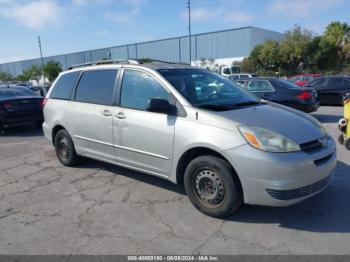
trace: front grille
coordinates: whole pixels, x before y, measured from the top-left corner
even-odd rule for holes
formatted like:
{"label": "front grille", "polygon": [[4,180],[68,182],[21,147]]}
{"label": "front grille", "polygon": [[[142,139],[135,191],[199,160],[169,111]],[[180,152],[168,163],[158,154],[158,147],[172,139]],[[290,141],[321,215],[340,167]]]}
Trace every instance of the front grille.
{"label": "front grille", "polygon": [[301,144],[300,145],[301,150],[307,153],[310,153],[315,152],[322,149],[323,146],[322,145],[320,141],[319,140],[315,140],[313,141]]}
{"label": "front grille", "polygon": [[328,185],[330,181],[332,176],[329,176],[324,179],[319,181],[316,183],[300,188],[288,190],[282,190],[266,189],[267,193],[274,198],[280,200],[290,200],[295,199],[309,195],[314,193],[323,189]]}

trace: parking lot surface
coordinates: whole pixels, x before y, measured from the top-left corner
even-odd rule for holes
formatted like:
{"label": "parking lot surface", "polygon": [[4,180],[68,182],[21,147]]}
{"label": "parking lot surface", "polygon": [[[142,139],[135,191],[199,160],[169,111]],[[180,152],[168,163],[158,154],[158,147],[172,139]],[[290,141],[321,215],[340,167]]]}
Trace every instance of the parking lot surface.
{"label": "parking lot surface", "polygon": [[[0,134],[0,254],[7,254],[350,254],[350,152],[338,144],[338,165],[335,178],[330,186],[320,194],[295,206],[280,208],[253,206],[244,206],[233,216],[224,220],[211,218],[202,214],[192,206],[180,187],[161,179],[92,160],[84,160],[78,167],[72,168],[64,167],[58,162],[51,144],[43,136],[41,131],[33,128],[24,127]],[[338,137],[337,122],[342,116],[342,107],[322,107],[313,115],[325,125],[334,138]]]}

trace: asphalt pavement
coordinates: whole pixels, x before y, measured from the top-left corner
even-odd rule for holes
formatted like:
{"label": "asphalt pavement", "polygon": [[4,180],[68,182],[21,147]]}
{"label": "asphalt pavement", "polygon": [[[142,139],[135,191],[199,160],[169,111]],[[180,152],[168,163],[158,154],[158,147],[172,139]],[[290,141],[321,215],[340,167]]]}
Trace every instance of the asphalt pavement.
{"label": "asphalt pavement", "polygon": [[[7,254],[350,254],[350,152],[337,143],[338,163],[335,177],[331,185],[320,194],[295,206],[279,208],[244,205],[236,214],[225,220],[208,217],[199,212],[192,206],[180,187],[165,180],[92,160],[84,160],[79,167],[72,168],[64,167],[58,162],[51,143],[44,138],[41,130],[29,126],[0,133],[0,254]],[[318,112],[312,114],[323,123],[334,138],[338,137],[337,122],[342,115],[342,107],[321,107]]]}

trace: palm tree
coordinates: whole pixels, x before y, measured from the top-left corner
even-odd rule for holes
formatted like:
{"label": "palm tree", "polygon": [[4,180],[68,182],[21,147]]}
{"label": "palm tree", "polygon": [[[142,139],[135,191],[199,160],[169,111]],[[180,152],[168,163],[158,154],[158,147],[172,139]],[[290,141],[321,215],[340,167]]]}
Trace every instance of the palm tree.
{"label": "palm tree", "polygon": [[337,22],[331,22],[327,27],[325,33],[325,37],[328,41],[333,43],[340,48],[343,48],[350,40],[350,27],[347,23],[343,23],[339,22],[335,21]]}
{"label": "palm tree", "polygon": [[325,39],[325,40],[339,48],[338,54],[340,59],[337,64],[337,70],[339,71],[342,63],[341,60],[345,59],[343,58],[348,58],[350,53],[350,26],[346,23],[342,23],[337,21],[335,22],[331,22],[327,27],[324,35]]}

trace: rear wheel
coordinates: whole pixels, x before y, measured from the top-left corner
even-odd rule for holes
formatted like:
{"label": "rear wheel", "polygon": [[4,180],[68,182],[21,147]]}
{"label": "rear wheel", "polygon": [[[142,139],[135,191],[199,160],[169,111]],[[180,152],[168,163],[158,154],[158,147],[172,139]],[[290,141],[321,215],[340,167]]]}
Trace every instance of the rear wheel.
{"label": "rear wheel", "polygon": [[68,166],[73,166],[77,164],[79,159],[79,157],[76,153],[73,142],[69,134],[66,130],[62,129],[57,132],[57,133],[55,137],[54,142],[56,154],[59,160],[63,165]]}
{"label": "rear wheel", "polygon": [[200,156],[200,157],[193,159],[189,164],[186,169],[184,177],[184,184],[185,190],[192,204],[200,211],[210,216],[217,217],[227,217],[237,210],[243,202],[242,192],[238,178],[229,163],[222,159],[212,156]]}

